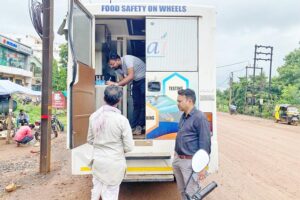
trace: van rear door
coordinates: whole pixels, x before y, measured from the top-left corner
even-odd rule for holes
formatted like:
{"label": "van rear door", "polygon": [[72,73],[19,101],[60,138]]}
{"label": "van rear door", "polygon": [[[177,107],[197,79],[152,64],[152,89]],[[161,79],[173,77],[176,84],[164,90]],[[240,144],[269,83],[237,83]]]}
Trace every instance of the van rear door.
{"label": "van rear door", "polygon": [[72,42],[73,46],[73,51],[68,51],[75,54],[68,57],[70,61],[74,55],[76,64],[69,62],[72,67],[69,67],[68,74],[69,99],[68,110],[68,118],[69,122],[68,131],[69,136],[68,139],[68,145],[70,148],[74,148],[83,144],[86,143],[89,116],[95,111],[95,90],[94,83],[95,71],[93,67],[94,49],[94,17],[83,7],[79,1],[75,0],[73,8],[72,23],[71,34],[72,38],[69,38],[69,42]]}

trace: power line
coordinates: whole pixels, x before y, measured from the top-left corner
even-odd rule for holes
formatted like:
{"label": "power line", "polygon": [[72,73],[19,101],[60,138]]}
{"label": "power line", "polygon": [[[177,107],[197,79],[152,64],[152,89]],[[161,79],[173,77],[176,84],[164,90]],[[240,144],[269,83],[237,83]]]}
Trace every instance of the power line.
{"label": "power line", "polygon": [[249,63],[248,59],[247,61],[242,61],[235,63],[224,65],[215,67],[218,68],[222,68],[231,66],[243,63],[247,63],[245,62]]}
{"label": "power line", "polygon": [[34,0],[29,0],[28,2],[30,18],[33,25],[36,31],[42,40],[43,36],[43,21],[42,23],[43,15],[43,4],[38,1]]}

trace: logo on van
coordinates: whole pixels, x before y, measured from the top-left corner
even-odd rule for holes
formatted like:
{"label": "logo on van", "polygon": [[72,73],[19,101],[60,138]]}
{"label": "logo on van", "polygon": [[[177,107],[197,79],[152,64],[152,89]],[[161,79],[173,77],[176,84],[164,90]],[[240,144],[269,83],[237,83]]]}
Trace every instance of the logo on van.
{"label": "logo on van", "polygon": [[161,39],[149,41],[146,48],[147,57],[164,57],[165,55],[167,44],[166,38],[167,36],[167,32],[166,32],[159,38]]}
{"label": "logo on van", "polygon": [[177,99],[178,93],[177,95],[178,90],[183,89],[189,88],[189,79],[188,79],[181,74],[176,72],[163,79],[163,94],[169,97],[175,101],[177,101]]}

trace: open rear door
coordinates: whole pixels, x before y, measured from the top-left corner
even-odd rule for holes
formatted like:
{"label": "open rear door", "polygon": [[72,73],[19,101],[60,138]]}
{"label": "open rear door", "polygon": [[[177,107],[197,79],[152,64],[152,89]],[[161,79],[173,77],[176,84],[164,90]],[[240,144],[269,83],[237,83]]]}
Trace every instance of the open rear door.
{"label": "open rear door", "polygon": [[92,15],[81,5],[79,1],[75,0],[74,2],[72,20],[72,26],[71,30],[72,38],[69,38],[69,42],[72,42],[73,46],[73,51],[76,62],[76,65],[72,64],[70,72],[68,72],[69,90],[70,99],[68,108],[69,120],[68,135],[69,133],[69,147],[74,148],[83,144],[86,143],[87,133],[88,129],[89,117],[95,110],[95,90],[94,83],[95,71],[93,67],[93,52],[94,47],[93,43],[94,33],[93,34],[94,26],[94,20]]}

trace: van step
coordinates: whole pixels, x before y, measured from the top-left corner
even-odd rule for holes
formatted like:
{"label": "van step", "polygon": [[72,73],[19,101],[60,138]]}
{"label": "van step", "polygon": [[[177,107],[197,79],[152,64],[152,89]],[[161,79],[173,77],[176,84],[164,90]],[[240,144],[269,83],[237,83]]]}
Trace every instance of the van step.
{"label": "van step", "polygon": [[166,175],[162,174],[163,175],[157,174],[139,174],[141,175],[133,174],[126,174],[124,180],[123,178],[123,182],[169,182],[174,181],[174,175],[169,175],[171,174]]}
{"label": "van step", "polygon": [[139,135],[133,135],[133,139],[145,139],[145,134],[141,134]]}
{"label": "van step", "polygon": [[143,160],[148,159],[146,160],[153,159],[170,159],[171,157],[170,153],[168,152],[160,152],[156,153],[131,153],[125,154],[126,160]]}

